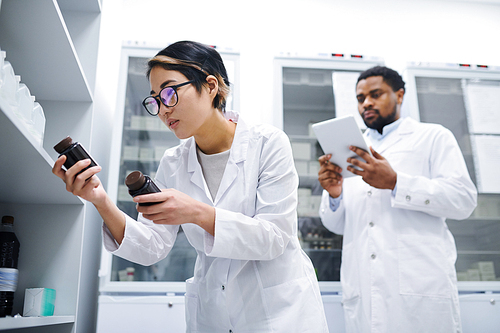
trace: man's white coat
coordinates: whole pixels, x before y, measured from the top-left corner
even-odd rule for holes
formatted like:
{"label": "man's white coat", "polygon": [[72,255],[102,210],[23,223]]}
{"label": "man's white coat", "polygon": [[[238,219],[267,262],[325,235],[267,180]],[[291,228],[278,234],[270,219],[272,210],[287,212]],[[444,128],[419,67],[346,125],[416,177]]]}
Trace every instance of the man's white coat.
{"label": "man's white coat", "polygon": [[329,206],[329,194],[324,190],[320,212],[323,224],[331,231],[343,235],[341,278],[347,332],[378,332],[382,333],[461,332],[461,328],[455,266],[457,255],[454,239],[444,219],[463,219],[468,217],[476,206],[477,192],[470,178],[460,149],[451,132],[440,125],[419,123],[406,117],[397,129],[384,138],[377,151],[386,158],[397,174],[397,190],[394,197],[389,190],[376,189],[364,182],[360,176],[345,178],[343,185],[343,198],[338,209],[334,213]]}

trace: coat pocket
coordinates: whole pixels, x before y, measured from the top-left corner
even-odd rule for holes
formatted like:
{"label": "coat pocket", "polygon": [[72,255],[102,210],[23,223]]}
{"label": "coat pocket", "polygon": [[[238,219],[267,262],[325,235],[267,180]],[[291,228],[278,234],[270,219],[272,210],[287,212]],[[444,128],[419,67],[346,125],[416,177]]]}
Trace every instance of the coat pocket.
{"label": "coat pocket", "polygon": [[269,313],[271,326],[273,332],[293,332],[308,333],[327,332],[328,330],[322,302],[318,291],[313,285],[312,277],[303,277],[274,286],[263,289],[263,294],[267,311]]}
{"label": "coat pocket", "polygon": [[428,236],[400,235],[398,238],[398,255],[399,277],[399,284],[400,294],[451,298],[451,289],[450,269],[453,269],[449,263],[442,245],[442,240],[437,237]]}

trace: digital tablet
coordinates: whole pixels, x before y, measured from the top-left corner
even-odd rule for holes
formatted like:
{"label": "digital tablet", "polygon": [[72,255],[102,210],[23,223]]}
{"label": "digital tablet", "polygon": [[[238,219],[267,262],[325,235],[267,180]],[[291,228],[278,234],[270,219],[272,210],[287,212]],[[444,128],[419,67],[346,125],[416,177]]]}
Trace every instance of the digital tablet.
{"label": "digital tablet", "polygon": [[355,157],[364,162],[360,157],[349,149],[349,146],[355,146],[365,150],[371,155],[369,148],[353,116],[344,116],[346,117],[336,118],[313,124],[312,128],[325,154],[332,154],[330,161],[343,169],[341,175],[345,178],[356,175],[347,170],[348,165],[347,160],[350,157]]}

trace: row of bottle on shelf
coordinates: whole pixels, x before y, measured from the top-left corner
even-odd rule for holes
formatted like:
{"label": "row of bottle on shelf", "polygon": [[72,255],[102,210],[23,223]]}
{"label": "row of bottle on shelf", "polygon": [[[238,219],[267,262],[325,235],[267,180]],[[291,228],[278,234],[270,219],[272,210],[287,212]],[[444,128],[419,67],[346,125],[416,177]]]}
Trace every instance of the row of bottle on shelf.
{"label": "row of bottle on shelf", "polygon": [[20,75],[15,75],[14,69],[12,65],[7,59],[7,52],[0,49],[0,100],[4,101],[4,105],[10,109],[21,121],[24,126],[33,136],[40,147],[42,147],[45,128],[45,124],[46,120],[42,106],[35,100],[26,84],[22,83]]}
{"label": "row of bottle on shelf", "polygon": [[[13,315],[13,306],[18,284],[19,271],[18,268],[18,262],[20,250],[20,243],[14,230],[14,216],[3,216],[1,221],[0,230],[0,317],[9,317]],[[54,309],[56,290],[48,288],[25,288],[23,315],[25,317],[52,316],[54,313]]]}

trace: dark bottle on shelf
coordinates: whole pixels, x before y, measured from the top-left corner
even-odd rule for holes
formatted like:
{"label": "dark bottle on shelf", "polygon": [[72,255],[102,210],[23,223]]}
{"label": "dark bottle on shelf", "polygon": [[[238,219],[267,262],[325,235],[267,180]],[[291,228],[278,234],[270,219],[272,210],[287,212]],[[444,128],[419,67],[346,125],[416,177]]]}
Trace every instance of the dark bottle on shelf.
{"label": "dark bottle on shelf", "polygon": [[13,226],[14,218],[11,216],[3,216],[2,219],[0,229],[0,317],[12,316],[14,293],[16,291],[18,279],[18,262],[20,243],[14,232]]}
{"label": "dark bottle on shelf", "polygon": [[[162,191],[159,188],[153,181],[149,176],[143,174],[139,171],[133,171],[125,178],[125,183],[129,190],[129,194],[133,197],[144,194],[160,192]],[[142,203],[139,205],[152,205],[156,203],[152,202],[150,203]]]}
{"label": "dark bottle on shelf", "polygon": [[89,159],[91,160],[91,164],[80,172],[80,173],[84,171],[93,166],[97,166],[97,164],[90,155],[85,149],[79,142],[73,142],[72,138],[69,135],[53,147],[55,151],[60,154],[59,157],[66,154],[67,159],[64,165],[66,169],[68,169],[80,160]]}

